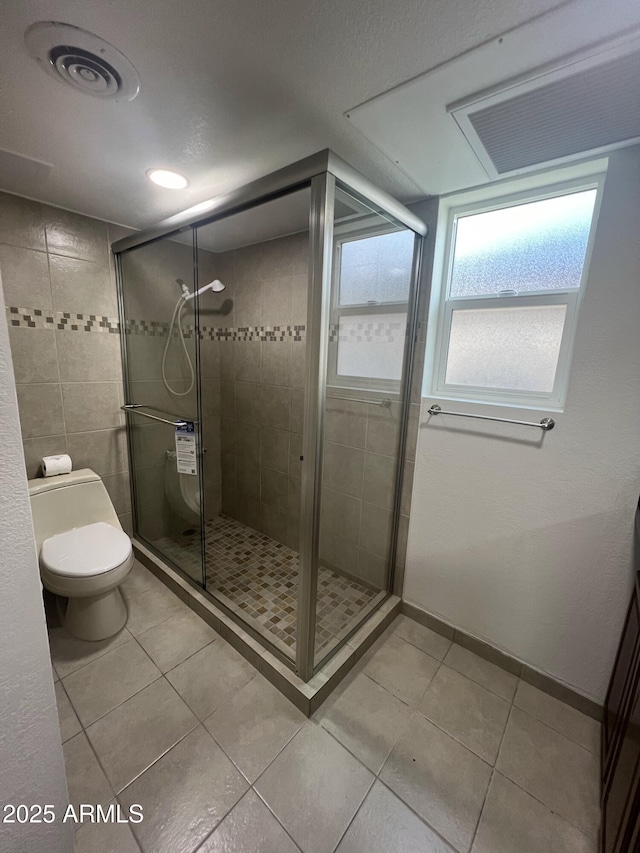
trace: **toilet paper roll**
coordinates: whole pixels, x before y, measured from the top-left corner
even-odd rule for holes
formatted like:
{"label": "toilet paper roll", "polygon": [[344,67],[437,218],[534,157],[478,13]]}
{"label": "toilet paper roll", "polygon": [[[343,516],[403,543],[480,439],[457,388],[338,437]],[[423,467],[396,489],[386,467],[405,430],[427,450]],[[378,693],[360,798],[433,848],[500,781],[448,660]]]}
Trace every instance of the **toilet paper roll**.
{"label": "toilet paper roll", "polygon": [[72,460],[68,454],[59,454],[61,455],[49,456],[42,458],[41,464],[44,477],[48,477],[63,474],[69,474],[72,470]]}

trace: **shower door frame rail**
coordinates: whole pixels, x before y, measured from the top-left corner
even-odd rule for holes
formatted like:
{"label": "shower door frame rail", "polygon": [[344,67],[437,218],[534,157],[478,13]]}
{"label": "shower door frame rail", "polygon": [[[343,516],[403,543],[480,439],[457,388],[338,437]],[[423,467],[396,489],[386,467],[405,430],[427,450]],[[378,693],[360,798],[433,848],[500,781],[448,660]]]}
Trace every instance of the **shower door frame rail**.
{"label": "shower door frame rail", "polygon": [[[215,593],[206,589],[205,543],[202,535],[203,588],[240,626],[306,681],[334,655],[391,595],[400,507],[404,456],[410,399],[413,348],[415,337],[422,237],[428,232],[426,224],[407,208],[368,180],[329,150],[324,150],[223,195],[197,205],[171,217],[144,231],[130,235],[112,243],[117,277],[126,411],[135,412],[131,404],[121,254],[181,232],[192,231],[194,259],[194,290],[197,290],[197,228],[305,188],[311,189],[309,224],[310,235],[305,394],[299,558],[299,584],[296,620],[296,666],[272,643],[219,600]],[[320,661],[315,665],[315,632],[324,431],[324,408],[327,384],[326,367],[328,346],[330,297],[332,283],[334,196],[336,186],[358,199],[373,210],[393,219],[416,235],[408,313],[404,363],[399,400],[402,414],[400,423],[389,574],[386,595],[357,621],[350,632]],[[197,401],[198,419],[201,423],[202,402],[201,397],[198,306],[195,299]],[[134,535],[139,535],[135,496],[136,485],[132,476]],[[130,418],[126,418],[130,471],[133,467]],[[200,459],[200,489],[204,492],[203,472]],[[190,583],[196,583],[188,574],[179,570]],[[151,546],[162,560],[168,559]],[[204,532],[204,514],[200,526]]]}

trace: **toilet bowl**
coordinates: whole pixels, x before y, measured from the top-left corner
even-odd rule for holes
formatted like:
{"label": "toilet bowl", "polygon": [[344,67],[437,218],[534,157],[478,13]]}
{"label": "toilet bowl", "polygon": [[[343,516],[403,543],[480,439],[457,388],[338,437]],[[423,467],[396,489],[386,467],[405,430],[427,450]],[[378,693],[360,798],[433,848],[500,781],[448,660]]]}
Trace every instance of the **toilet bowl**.
{"label": "toilet bowl", "polygon": [[131,540],[123,531],[103,482],[91,469],[80,469],[69,474],[29,480],[29,492],[42,582],[47,591],[69,599],[62,618],[63,626],[73,635],[84,640],[103,640],[118,633],[127,623],[128,612],[119,587],[131,570],[134,560]]}
{"label": "toilet bowl", "polygon": [[172,511],[191,526],[199,526],[201,507],[199,477],[194,475],[178,473],[177,468],[176,452],[168,449],[165,454],[165,496]]}

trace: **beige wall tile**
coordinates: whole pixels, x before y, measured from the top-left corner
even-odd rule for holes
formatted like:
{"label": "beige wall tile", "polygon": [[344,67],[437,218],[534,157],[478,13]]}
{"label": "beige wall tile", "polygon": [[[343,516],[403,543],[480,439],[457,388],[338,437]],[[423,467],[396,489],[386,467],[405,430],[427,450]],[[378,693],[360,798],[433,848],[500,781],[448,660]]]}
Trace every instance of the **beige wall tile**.
{"label": "beige wall tile", "polygon": [[262,244],[262,279],[278,279],[284,277],[293,275],[293,263],[294,255],[291,237],[285,237],[277,239],[270,240]]}
{"label": "beige wall tile", "polygon": [[27,476],[30,480],[42,475],[41,474],[40,465],[42,457],[67,453],[67,437],[63,434],[58,435],[52,435],[23,440],[23,446]]}
{"label": "beige wall tile", "polygon": [[6,305],[30,308],[52,309],[52,304],[48,260],[45,252],[7,245],[0,245],[0,272]]}
{"label": "beige wall tile", "polygon": [[92,314],[116,318],[118,314],[115,283],[112,279],[107,256],[99,263],[80,259],[50,254],[49,261],[53,307],[57,311]]}
{"label": "beige wall tile", "polygon": [[16,196],[0,193],[0,243],[44,251],[46,247],[45,240],[44,217],[44,209],[41,204]]}
{"label": "beige wall tile", "polygon": [[246,341],[236,341],[233,345],[234,349],[235,367],[235,378],[237,381],[260,382],[261,378],[260,374],[261,364],[261,347],[259,341],[244,342]]}
{"label": "beige wall tile", "polygon": [[[364,501],[362,505],[362,512],[360,530],[360,546],[372,552],[380,557],[388,557],[391,537],[392,521],[392,511]],[[365,498],[368,492],[365,490]]]}
{"label": "beige wall tile", "polygon": [[327,395],[325,410],[325,439],[332,442],[364,449],[367,433],[367,404],[343,400]]}
{"label": "beige wall tile", "polygon": [[23,439],[33,438],[45,435],[63,434],[65,431],[60,384],[32,384],[16,386]]}
{"label": "beige wall tile", "polygon": [[260,389],[260,407],[261,413],[260,417],[262,425],[280,429],[288,430],[290,426],[291,389],[281,386],[273,386],[263,385]]}
{"label": "beige wall tile", "polygon": [[346,447],[342,445],[325,442],[323,478],[323,482],[327,487],[343,493],[357,497],[362,496],[365,454],[362,450]]}
{"label": "beige wall tile", "polygon": [[261,344],[262,352],[262,361],[261,380],[262,384],[272,385],[287,386],[291,385],[291,343],[288,341],[264,342]]}
{"label": "beige wall tile", "polygon": [[241,421],[236,421],[236,455],[251,462],[259,464],[260,460],[261,436],[261,429],[260,424]]}
{"label": "beige wall tile", "polygon": [[396,473],[397,463],[396,458],[367,452],[365,462],[364,485],[364,491],[369,501],[374,504],[392,510],[396,481]]}
{"label": "beige wall tile", "polygon": [[234,252],[235,281],[238,282],[250,280],[259,280],[261,276],[262,244],[257,244],[239,249]]}
{"label": "beige wall tile", "polygon": [[122,413],[120,409],[120,399],[121,389],[119,383],[113,382],[75,382],[62,384],[62,390],[66,427],[67,433],[84,432],[95,430],[115,428],[122,425]]}
{"label": "beige wall tile", "polygon": [[281,472],[288,473],[289,467],[290,439],[290,432],[283,430],[278,430],[266,427],[262,427],[260,433],[260,456],[261,466],[274,469]]}
{"label": "beige wall tile", "polygon": [[125,427],[120,427],[115,429],[104,429],[86,432],[79,432],[68,435],[67,441],[68,451],[72,458],[75,467],[80,468],[87,467],[91,468],[101,476],[117,473],[126,470],[128,465]]}
{"label": "beige wall tile", "polygon": [[261,502],[270,506],[282,513],[286,514],[288,506],[288,488],[289,482],[287,474],[267,468],[261,468],[260,489]]}
{"label": "beige wall tile", "polygon": [[61,381],[66,382],[99,381],[121,381],[121,363],[120,340],[118,335],[106,333],[89,333],[66,331],[55,331]]}
{"label": "beige wall tile", "polygon": [[292,324],[292,294],[293,284],[291,276],[284,278],[275,278],[262,282],[261,294],[262,316],[262,326],[286,326]]}
{"label": "beige wall tile", "polygon": [[109,249],[106,223],[57,208],[45,207],[47,247],[50,253],[89,260],[101,263],[107,263]]}
{"label": "beige wall tile", "polygon": [[38,382],[43,383],[60,381],[57,357],[55,333],[51,330],[9,327],[9,333],[14,373],[17,384]]}
{"label": "beige wall tile", "polygon": [[131,512],[131,502],[129,476],[127,471],[103,477],[103,481],[113,503],[116,513],[120,515]]}

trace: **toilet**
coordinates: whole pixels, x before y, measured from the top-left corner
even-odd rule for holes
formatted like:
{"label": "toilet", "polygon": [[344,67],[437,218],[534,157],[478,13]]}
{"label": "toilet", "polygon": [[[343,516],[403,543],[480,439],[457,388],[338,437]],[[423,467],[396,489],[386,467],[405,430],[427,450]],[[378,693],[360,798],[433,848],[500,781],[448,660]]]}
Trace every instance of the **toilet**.
{"label": "toilet", "polygon": [[80,469],[72,473],[29,481],[30,500],[42,582],[46,590],[69,600],[62,618],[63,626],[73,635],[84,640],[99,641],[117,634],[127,624],[128,612],[119,587],[131,570],[134,560],[131,540],[123,531],[110,498],[100,477],[90,469]]}

